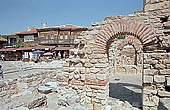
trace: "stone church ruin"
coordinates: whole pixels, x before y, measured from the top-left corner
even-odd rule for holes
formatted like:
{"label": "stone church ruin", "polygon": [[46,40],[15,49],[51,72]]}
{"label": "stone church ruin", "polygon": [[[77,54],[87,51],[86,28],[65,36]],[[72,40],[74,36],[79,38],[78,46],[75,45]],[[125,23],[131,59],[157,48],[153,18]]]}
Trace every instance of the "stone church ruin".
{"label": "stone church ruin", "polygon": [[[63,86],[75,88],[78,94],[82,94],[82,104],[86,105],[91,108],[97,110],[104,110],[108,103],[109,93],[109,78],[111,74],[131,73],[138,74],[142,74],[142,106],[143,110],[157,110],[160,106],[161,100],[170,98],[170,90],[169,92],[170,84],[170,27],[170,0],[144,0],[144,7],[143,11],[135,12],[135,15],[123,16],[115,16],[107,17],[102,21],[97,23],[93,23],[91,27],[86,31],[82,33],[75,41],[76,45],[74,49],[72,49],[70,53],[71,55],[64,65],[63,73],[57,76],[57,80],[59,81],[59,84]],[[119,36],[124,36],[128,39],[119,40]]]}

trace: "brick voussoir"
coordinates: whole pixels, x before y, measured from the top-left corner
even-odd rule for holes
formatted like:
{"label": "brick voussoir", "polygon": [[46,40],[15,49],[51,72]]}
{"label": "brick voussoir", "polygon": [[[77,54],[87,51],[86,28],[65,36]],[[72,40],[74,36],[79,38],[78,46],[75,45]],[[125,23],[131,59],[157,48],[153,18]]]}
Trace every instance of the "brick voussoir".
{"label": "brick voussoir", "polygon": [[107,79],[103,81],[101,80],[85,80],[85,84],[88,85],[93,85],[102,86],[106,86],[109,82],[109,78],[107,78]]}
{"label": "brick voussoir", "polygon": [[69,80],[69,78],[63,77],[57,77],[56,80],[60,82],[68,82]]}
{"label": "brick voussoir", "polygon": [[149,37],[150,36],[154,34],[154,32],[150,30],[147,31],[150,31],[146,33],[141,40],[143,41]]}
{"label": "brick voussoir", "polygon": [[85,82],[80,80],[72,79],[70,82],[70,84],[75,85],[81,86],[85,85]]}

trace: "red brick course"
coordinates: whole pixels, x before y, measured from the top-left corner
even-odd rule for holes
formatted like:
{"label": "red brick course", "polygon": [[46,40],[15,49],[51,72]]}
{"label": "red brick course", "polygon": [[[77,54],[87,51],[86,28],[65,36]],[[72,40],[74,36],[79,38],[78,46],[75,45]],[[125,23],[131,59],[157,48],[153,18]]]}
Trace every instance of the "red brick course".
{"label": "red brick course", "polygon": [[70,82],[68,78],[62,77],[57,77],[57,81],[62,82],[69,82],[69,84],[82,86],[87,85],[91,85],[102,86],[106,86],[109,82],[109,78],[107,78],[107,79],[103,81],[99,80],[87,80],[83,81],[74,79],[73,78]]}

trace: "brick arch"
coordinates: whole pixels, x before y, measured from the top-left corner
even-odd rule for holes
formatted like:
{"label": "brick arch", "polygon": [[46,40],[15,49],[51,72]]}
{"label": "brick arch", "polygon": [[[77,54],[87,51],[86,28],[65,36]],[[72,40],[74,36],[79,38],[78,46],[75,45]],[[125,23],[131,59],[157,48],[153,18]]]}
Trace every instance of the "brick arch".
{"label": "brick arch", "polygon": [[132,35],[136,37],[141,42],[143,46],[153,41],[157,40],[156,34],[155,33],[152,28],[144,24],[135,22],[135,21],[120,20],[115,22],[111,21],[105,21],[108,23],[101,28],[103,28],[95,37],[95,47],[96,47],[94,51],[97,53],[107,53],[110,45],[112,43],[113,39],[117,38],[117,36],[122,35]]}
{"label": "brick arch", "polygon": [[118,48],[116,49],[121,50],[122,50],[124,46],[128,45],[132,45],[134,47],[135,51],[140,52],[143,50],[143,46],[140,46],[142,45],[138,43],[134,40],[136,39],[127,39],[123,40],[119,45],[118,43]]}

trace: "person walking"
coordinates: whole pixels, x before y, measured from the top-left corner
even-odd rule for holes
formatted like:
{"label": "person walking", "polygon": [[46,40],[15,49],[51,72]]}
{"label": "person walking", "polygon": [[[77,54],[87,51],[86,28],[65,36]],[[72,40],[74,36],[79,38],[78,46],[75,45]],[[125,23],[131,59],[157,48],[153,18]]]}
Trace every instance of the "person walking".
{"label": "person walking", "polygon": [[0,64],[0,75],[2,78],[3,79],[4,79],[2,67]]}

